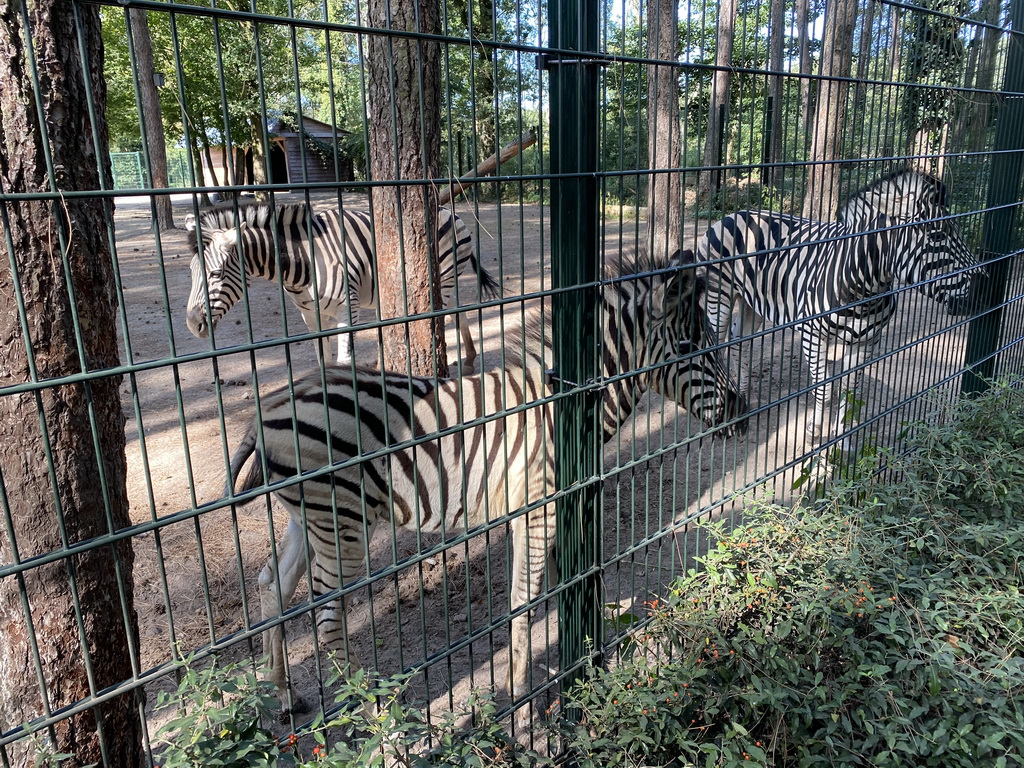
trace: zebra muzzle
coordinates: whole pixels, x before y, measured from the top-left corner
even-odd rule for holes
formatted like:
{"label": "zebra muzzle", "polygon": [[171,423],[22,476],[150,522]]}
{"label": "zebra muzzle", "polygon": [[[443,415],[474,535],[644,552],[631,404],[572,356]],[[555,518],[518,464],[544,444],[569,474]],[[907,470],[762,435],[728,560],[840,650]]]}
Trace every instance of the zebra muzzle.
{"label": "zebra muzzle", "polygon": [[958,295],[952,295],[947,298],[946,303],[946,307],[947,313],[951,316],[961,316],[973,314],[976,308],[976,303],[969,294],[962,294]]}
{"label": "zebra muzzle", "polygon": [[199,338],[207,338],[211,329],[207,319],[205,308],[200,307],[189,310],[186,316],[186,323],[187,327],[192,334]]}

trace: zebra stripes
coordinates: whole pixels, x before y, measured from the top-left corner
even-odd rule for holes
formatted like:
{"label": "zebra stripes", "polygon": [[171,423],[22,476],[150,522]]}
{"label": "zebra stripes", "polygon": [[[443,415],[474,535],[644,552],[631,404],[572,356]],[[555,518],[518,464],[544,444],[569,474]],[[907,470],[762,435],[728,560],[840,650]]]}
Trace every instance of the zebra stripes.
{"label": "zebra stripes", "polygon": [[[832,392],[824,383],[828,378],[828,363],[835,362],[835,375],[864,363],[896,309],[893,283],[912,285],[929,298],[945,303],[950,314],[968,313],[971,279],[982,270],[949,214],[945,187],[939,180],[918,171],[904,170],[882,177],[853,195],[841,210],[839,223],[814,221],[768,211],[739,211],[711,225],[698,247],[698,263],[706,263],[708,334],[713,343],[748,336],[760,325],[774,326],[796,322],[815,389],[815,409],[807,430],[813,438],[821,437]],[[738,388],[742,395],[748,391],[749,376],[741,349]],[[842,426],[846,417],[846,402],[841,402],[831,426]]]}
{"label": "zebra stripes", "polygon": [[[196,337],[207,338],[211,328],[243,297],[244,289],[255,275],[275,282],[280,277],[281,285],[298,308],[308,329],[347,328],[358,319],[359,310],[377,308],[377,289],[370,214],[346,209],[313,213],[303,204],[271,205],[258,204],[232,208],[220,208],[200,215],[198,228],[203,246],[200,255],[195,218],[186,220],[191,252],[192,283],[186,310],[187,327]],[[456,279],[469,266],[478,276],[481,295],[492,298],[501,295],[497,281],[478,263],[470,233],[460,218],[447,209],[440,209],[438,234],[441,298],[449,306]],[[466,366],[471,367],[477,355],[467,323],[456,312],[456,320],[467,355]],[[344,364],[350,360],[350,333],[339,333],[337,361]]]}
{"label": "zebra stripes", "polygon": [[[539,401],[550,394],[543,361],[551,362],[550,350],[540,339],[541,317],[534,317],[522,332],[522,359],[502,370],[442,381],[367,370],[333,369],[298,380],[292,387],[260,399],[261,424],[251,423],[231,461],[228,492],[242,493],[269,484],[292,518],[280,544],[277,568],[269,562],[259,576],[264,619],[278,616],[291,600],[304,568],[307,546],[311,556],[314,600],[366,575],[366,545],[379,519],[392,519],[396,526],[430,532],[479,526],[540,503],[528,513],[515,515],[509,523],[513,554],[510,600],[513,611],[539,595],[552,560],[555,503],[543,503],[555,490],[553,412],[549,404]],[[638,393],[649,388],[670,397],[712,426],[733,417],[737,405],[727,375],[714,354],[701,352],[699,333],[702,312],[694,308],[701,292],[693,267],[605,283],[602,293],[604,374],[645,369],[629,381],[606,386],[603,392],[606,439],[630,416]],[[516,697],[526,693],[529,621],[526,613],[511,619],[511,691]],[[317,620],[320,635],[350,663],[357,663],[347,644],[343,600],[335,600],[320,610]],[[286,667],[280,626],[264,633],[273,681],[284,691]],[[255,454],[247,475],[239,482],[244,464]]]}

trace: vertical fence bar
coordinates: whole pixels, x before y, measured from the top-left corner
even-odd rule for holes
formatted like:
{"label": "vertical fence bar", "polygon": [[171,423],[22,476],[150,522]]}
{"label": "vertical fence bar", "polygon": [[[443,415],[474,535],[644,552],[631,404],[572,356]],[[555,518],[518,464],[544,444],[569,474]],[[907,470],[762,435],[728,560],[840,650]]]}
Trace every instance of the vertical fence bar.
{"label": "vertical fence bar", "polygon": [[966,371],[962,385],[963,394],[968,395],[983,392],[988,386],[986,379],[993,376],[1002,322],[1002,310],[1010,268],[1008,256],[1013,248],[1013,225],[1022,204],[1018,197],[1024,160],[1024,0],[1012,0],[1010,11],[1010,25],[1006,69],[997,120],[994,153],[982,237],[982,259],[988,261],[989,277],[975,293],[983,311],[970,325],[966,354]]}
{"label": "vertical fence bar", "polygon": [[567,586],[559,595],[559,657],[567,685],[581,674],[580,662],[588,653],[588,640],[599,647],[601,604],[598,563],[601,526],[598,483],[579,483],[597,474],[600,450],[596,421],[598,392],[579,387],[597,376],[599,355],[596,322],[598,262],[598,186],[595,172],[598,167],[598,67],[586,57],[597,49],[599,4],[594,0],[549,0],[550,46],[559,49],[585,52],[578,58],[557,55],[546,60],[551,91],[550,150],[552,177],[551,231],[552,281],[554,289],[581,286],[552,297],[553,336],[556,392],[571,392],[555,406],[556,450],[556,481],[559,489],[578,488],[557,501],[556,543],[561,583]]}

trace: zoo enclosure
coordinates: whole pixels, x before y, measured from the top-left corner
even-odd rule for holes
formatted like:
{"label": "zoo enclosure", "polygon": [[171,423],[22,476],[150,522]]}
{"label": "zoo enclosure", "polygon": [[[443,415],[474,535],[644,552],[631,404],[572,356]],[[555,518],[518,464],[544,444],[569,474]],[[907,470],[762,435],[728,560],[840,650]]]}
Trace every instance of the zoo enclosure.
{"label": "zoo enclosure", "polygon": [[[558,433],[561,449],[579,438],[597,377],[587,326],[606,319],[588,312],[599,277],[648,244],[647,222],[678,202],[682,225],[663,244],[694,248],[708,222],[745,207],[802,213],[814,168],[837,167],[840,198],[906,161],[944,177],[952,195],[951,215],[992,263],[990,308],[972,318],[950,318],[899,285],[900,313],[864,374],[862,418],[854,436],[893,445],[903,424],[928,415],[927,392],[955,393],[968,361],[987,373],[1020,370],[1020,286],[1010,269],[1020,248],[1021,40],[1000,4],[924,6],[872,1],[858,5],[847,41],[827,50],[825,16],[781,5],[781,25],[766,4],[751,3],[719,16],[711,5],[684,5],[673,57],[656,48],[660,19],[645,6],[449,4],[439,33],[409,37],[443,48],[442,153],[449,167],[428,181],[440,187],[458,173],[461,138],[472,136],[471,166],[534,124],[543,140],[456,206],[505,291],[501,300],[481,302],[471,280],[463,279],[458,302],[484,351],[480,369],[505,368],[505,331],[538,304],[554,304],[556,411],[580,416]],[[135,587],[122,577],[118,611],[130,615],[133,594],[142,638],[129,678],[97,684],[80,697],[59,701],[41,656],[36,659],[40,690],[28,730],[14,720],[0,724],[4,764],[20,762],[30,729],[60,741],[62,722],[132,689],[149,694],[136,713],[151,728],[160,723],[151,692],[168,684],[188,650],[200,664],[212,656],[259,659],[257,576],[285,514],[270,503],[237,509],[221,498],[226,461],[263,393],[317,362],[313,346],[338,334],[332,327],[308,332],[279,284],[254,284],[209,341],[192,338],[184,329],[188,249],[182,234],[133,229],[125,213],[146,213],[154,190],[140,189],[104,222],[119,279],[121,366],[43,381],[4,382],[0,398],[124,377],[131,523],[85,542],[68,539],[51,551],[12,556],[19,489],[4,484],[5,554],[0,576],[20,598],[12,614],[30,630],[39,599],[19,584],[51,563],[72,564],[80,552],[131,539],[136,548]],[[176,222],[199,210],[201,193],[265,194],[276,206],[294,200],[318,210],[368,207],[363,190],[390,181],[366,178],[366,77],[360,74],[368,26],[358,7],[329,3],[196,6],[142,2],[101,7],[107,55],[108,119],[113,134],[139,132],[142,97],[127,9],[144,9],[169,81],[161,95],[165,131],[184,145],[189,180],[173,188]],[[601,450],[594,435],[580,439],[577,463],[559,462],[560,523],[561,583],[532,598],[531,607],[560,607],[558,620],[535,621],[529,699],[546,701],[580,658],[586,638],[600,637],[594,653],[611,653],[643,603],[706,546],[693,523],[703,516],[733,512],[732,494],[764,488],[785,496],[823,446],[804,441],[799,423],[812,389],[802,373],[790,329],[767,329],[752,336],[760,370],[748,434],[724,439],[655,397],[637,404],[637,415]],[[452,705],[473,685],[501,688],[508,624],[506,519],[462,535],[375,537],[366,580],[349,586],[355,640],[382,672],[422,667],[420,691],[434,713]],[[195,157],[217,143],[269,149],[269,123],[284,112],[317,114],[360,139],[333,142],[327,162],[353,161],[364,175],[352,183],[259,184],[226,152],[234,183],[218,187],[203,180]],[[320,677],[328,665],[303,618],[323,601],[302,597],[283,617],[300,686],[321,706]],[[815,157],[814,130],[826,98],[843,99],[842,142],[828,158]],[[652,112],[664,68],[679,73],[676,108],[661,134]],[[354,353],[372,362],[375,334],[395,322],[365,320]],[[57,193],[2,189],[6,211],[35,199],[58,205]],[[648,212],[649,182],[661,176],[679,182]],[[111,201],[116,189],[105,182],[72,192]],[[848,70],[823,74],[823,61],[845,50]],[[654,162],[654,150],[676,145],[678,161]],[[782,29],[783,56],[772,60],[773,30]],[[29,440],[47,443],[45,415]],[[12,251],[10,280],[21,286]],[[724,101],[715,96],[727,73]],[[145,164],[153,161],[143,132]]]}

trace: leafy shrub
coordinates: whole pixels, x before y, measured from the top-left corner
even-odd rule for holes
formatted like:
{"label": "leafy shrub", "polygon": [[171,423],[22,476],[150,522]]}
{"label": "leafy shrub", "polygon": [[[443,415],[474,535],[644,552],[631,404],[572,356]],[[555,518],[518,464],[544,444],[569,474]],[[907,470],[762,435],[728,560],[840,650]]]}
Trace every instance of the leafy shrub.
{"label": "leafy shrub", "polygon": [[157,708],[177,706],[180,715],[159,729],[156,739],[166,747],[158,759],[160,768],[181,768],[287,766],[330,768],[380,768],[388,765],[409,768],[506,768],[549,765],[551,761],[518,745],[496,721],[496,708],[490,697],[474,695],[467,704],[474,725],[468,730],[457,725],[468,714],[450,713],[439,722],[428,722],[419,708],[405,702],[410,674],[374,681],[363,669],[344,677],[337,666],[328,684],[337,686],[336,702],[344,707],[327,721],[321,714],[299,735],[293,734],[279,741],[270,726],[277,703],[274,684],[259,681],[252,671],[235,665],[213,666],[198,670],[188,662],[176,695],[161,693]]}
{"label": "leafy shrub", "polygon": [[[811,508],[791,510],[765,505],[749,513],[752,522],[728,532],[722,524],[708,526],[717,542],[698,570],[675,582],[660,599],[647,602],[647,621],[628,621],[633,630],[621,648],[622,661],[610,670],[595,669],[562,700],[572,717],[553,736],[582,768],[813,766],[929,766],[982,768],[1024,765],[1024,607],[1021,567],[1024,533],[1024,391],[998,384],[984,397],[945,408],[933,422],[911,425],[906,454],[868,457],[885,473],[833,490]],[[376,683],[362,672],[330,680],[344,709],[329,720],[317,719],[303,736],[278,741],[266,724],[276,703],[273,689],[238,667],[198,671],[188,665],[177,696],[162,696],[160,706],[178,705],[180,715],[160,730],[160,766],[325,766],[329,768],[553,765],[551,760],[514,742],[502,728],[490,698],[471,700],[473,729],[458,728],[464,714],[429,723],[420,710],[405,701],[409,676]]]}
{"label": "leafy shrub", "polygon": [[837,490],[812,511],[766,507],[751,515],[757,521],[727,533],[722,525],[709,526],[719,542],[704,560],[704,568],[677,581],[662,600],[649,603],[651,622],[635,639],[632,657],[611,671],[593,670],[593,678],[570,693],[568,705],[577,707],[583,722],[567,735],[583,766],[725,765],[732,766],[999,766],[1024,764],[1024,604],[1021,569],[1024,536],[1024,394],[1011,386],[997,386],[989,396],[955,406],[935,425],[915,424],[908,455],[888,460],[890,482],[869,481]]}

